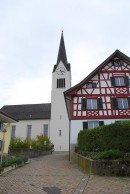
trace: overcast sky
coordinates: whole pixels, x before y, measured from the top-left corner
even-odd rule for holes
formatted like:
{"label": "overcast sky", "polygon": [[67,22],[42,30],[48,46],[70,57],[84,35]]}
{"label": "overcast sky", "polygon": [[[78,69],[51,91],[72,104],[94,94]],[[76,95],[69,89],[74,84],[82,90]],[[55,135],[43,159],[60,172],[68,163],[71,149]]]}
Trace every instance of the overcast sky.
{"label": "overcast sky", "polygon": [[62,27],[64,32],[64,37],[68,61],[71,65],[72,73],[72,86],[78,83],[117,49],[130,57],[130,1],[126,0],[0,0],[0,79],[0,108],[4,105],[19,104],[31,104],[51,102],[51,89],[52,73],[53,67],[57,59]]}

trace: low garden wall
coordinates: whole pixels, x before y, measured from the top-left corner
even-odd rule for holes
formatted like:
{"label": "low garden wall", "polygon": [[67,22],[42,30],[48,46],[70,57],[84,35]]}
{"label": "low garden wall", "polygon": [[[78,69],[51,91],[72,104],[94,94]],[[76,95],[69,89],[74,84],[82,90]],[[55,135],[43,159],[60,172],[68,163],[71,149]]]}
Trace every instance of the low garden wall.
{"label": "low garden wall", "polygon": [[40,150],[28,149],[14,149],[10,151],[10,155],[13,155],[11,156],[16,155],[24,155],[29,157],[30,158],[38,157],[41,156],[45,155],[50,154],[53,152],[51,151],[44,151]]}
{"label": "low garden wall", "polygon": [[75,152],[71,152],[71,161],[77,163],[78,165],[89,173],[100,175],[115,176],[130,176],[130,159],[114,160],[93,160],[80,155],[79,154]]}

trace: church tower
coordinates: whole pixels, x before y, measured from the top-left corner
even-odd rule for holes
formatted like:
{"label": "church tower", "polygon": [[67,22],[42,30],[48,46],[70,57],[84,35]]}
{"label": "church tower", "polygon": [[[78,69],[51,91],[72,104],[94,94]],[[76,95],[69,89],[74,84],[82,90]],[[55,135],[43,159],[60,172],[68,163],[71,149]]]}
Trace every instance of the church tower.
{"label": "church tower", "polygon": [[58,56],[57,58],[57,62],[53,69],[52,76],[52,82],[51,101],[51,114],[50,133],[50,138],[54,145],[55,152],[56,151],[69,151],[69,122],[68,118],[67,113],[64,96],[63,92],[70,88],[71,86],[71,70],[70,65],[67,61],[67,57],[66,52],[64,41],[63,33],[62,31],[61,38],[59,48]]}

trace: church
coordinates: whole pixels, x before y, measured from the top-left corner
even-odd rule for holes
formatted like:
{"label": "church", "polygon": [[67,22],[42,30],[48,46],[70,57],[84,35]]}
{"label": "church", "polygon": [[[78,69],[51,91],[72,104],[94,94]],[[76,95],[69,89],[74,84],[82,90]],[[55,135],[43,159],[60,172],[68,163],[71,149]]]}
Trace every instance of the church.
{"label": "church", "polygon": [[130,58],[118,50],[117,50],[112,54],[93,71],[85,78],[79,83],[71,88],[71,66],[68,62],[66,52],[63,34],[62,31],[58,54],[57,60],[56,64],[52,68],[52,80],[51,99],[51,103],[35,104],[15,105],[3,106],[2,111],[4,111],[15,118],[18,122],[12,124],[11,129],[11,138],[17,137],[26,138],[35,138],[38,134],[43,134],[49,137],[54,146],[54,151],[70,151],[74,149],[77,142],[77,137],[80,130],[92,128],[99,126],[130,119]]}
{"label": "church", "polygon": [[35,138],[37,135],[42,134],[48,136],[53,144],[54,144],[54,150],[57,151],[69,151],[69,121],[67,113],[66,106],[63,93],[68,89],[71,87],[71,67],[67,60],[65,45],[64,40],[63,33],[62,31],[61,37],[58,54],[57,60],[56,64],[52,67],[52,82],[51,99],[51,103],[35,104],[13,105],[9,105],[1,107],[3,111],[9,114],[19,121],[18,122],[11,125],[11,139],[15,137],[20,137],[24,139],[27,138]]}

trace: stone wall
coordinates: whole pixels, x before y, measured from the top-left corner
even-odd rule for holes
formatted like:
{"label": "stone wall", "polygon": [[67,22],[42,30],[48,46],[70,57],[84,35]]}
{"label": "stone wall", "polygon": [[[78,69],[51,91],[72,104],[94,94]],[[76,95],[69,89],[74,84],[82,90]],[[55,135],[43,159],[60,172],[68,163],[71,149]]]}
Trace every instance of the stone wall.
{"label": "stone wall", "polygon": [[50,151],[35,150],[31,149],[14,149],[10,151],[10,155],[24,155],[29,157],[30,158],[38,157],[41,156],[53,153]]}
{"label": "stone wall", "polygon": [[76,163],[82,168],[88,172],[94,174],[100,175],[115,176],[130,176],[130,159],[114,160],[98,160],[96,161],[85,157],[78,154],[74,152],[72,152],[71,155],[71,161]]}

